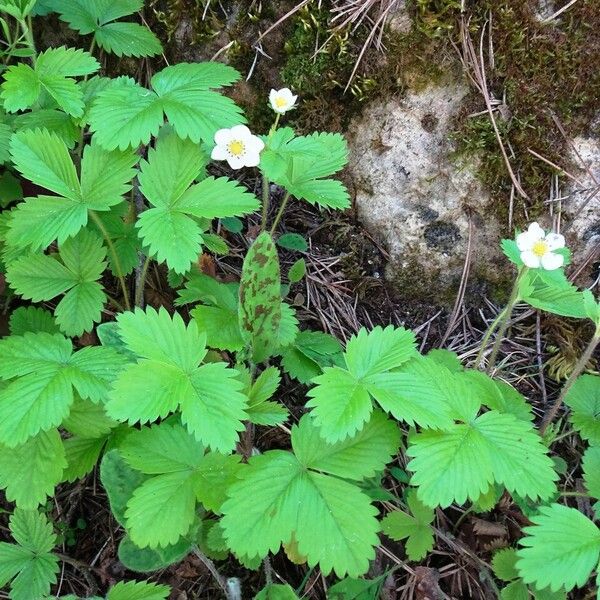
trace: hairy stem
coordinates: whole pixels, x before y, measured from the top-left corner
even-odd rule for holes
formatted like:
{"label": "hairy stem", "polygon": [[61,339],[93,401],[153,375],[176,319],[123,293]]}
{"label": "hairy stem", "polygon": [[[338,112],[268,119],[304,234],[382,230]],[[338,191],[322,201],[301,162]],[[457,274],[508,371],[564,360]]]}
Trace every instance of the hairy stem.
{"label": "hairy stem", "polygon": [[491,372],[495,365],[498,354],[503,340],[510,323],[510,318],[514,308],[519,300],[519,291],[520,283],[524,275],[528,271],[527,267],[522,267],[515,281],[507,304],[503,311],[498,316],[497,321],[498,331],[491,351],[486,370],[487,374]]}
{"label": "hairy stem", "polygon": [[31,57],[32,64],[35,65],[37,57],[37,53],[34,39],[32,29],[32,20],[30,14],[24,19],[17,19],[20,26],[26,41],[33,53]]}
{"label": "hairy stem", "polygon": [[106,242],[113,261],[117,276],[119,280],[124,299],[126,310],[131,310],[131,305],[128,292],[119,257],[111,238],[102,221],[95,211],[89,209],[88,213],[102,234]]}
{"label": "hairy stem", "polygon": [[241,590],[239,580],[236,578],[231,578],[227,579],[220,574],[213,561],[204,554],[197,546],[193,546],[192,550],[195,555],[209,571],[218,585],[224,593],[227,600],[241,600]]}
{"label": "hairy stem", "polygon": [[142,308],[144,308],[144,296],[145,284],[147,276],[148,269],[151,261],[151,257],[147,256],[144,262],[140,272],[136,278],[135,287],[135,306]]}
{"label": "hairy stem", "polygon": [[283,215],[288,202],[290,197],[290,193],[286,191],[286,194],[283,199],[280,207],[277,213],[273,224],[270,231],[271,237],[276,230],[279,223]]}
{"label": "hairy stem", "polygon": [[566,396],[577,379],[582,374],[600,342],[600,323],[596,328],[595,334],[585,350],[577,362],[574,368],[562,389],[558,397],[545,415],[539,429],[540,435],[543,435],[548,427],[553,421],[561,406]]}
{"label": "hairy stem", "polygon": [[261,232],[266,230],[268,214],[270,197],[270,186],[268,178],[263,173],[262,182],[262,205],[261,228]]}

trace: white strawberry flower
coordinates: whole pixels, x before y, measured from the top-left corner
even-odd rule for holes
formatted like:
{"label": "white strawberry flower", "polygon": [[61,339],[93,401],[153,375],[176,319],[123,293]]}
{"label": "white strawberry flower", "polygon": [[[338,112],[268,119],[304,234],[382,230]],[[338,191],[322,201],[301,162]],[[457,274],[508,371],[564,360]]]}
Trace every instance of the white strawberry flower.
{"label": "white strawberry flower", "polygon": [[271,89],[269,96],[269,101],[272,108],[277,114],[283,114],[295,107],[298,96],[293,94],[289,88],[283,88],[279,90]]}
{"label": "white strawberry flower", "polygon": [[553,233],[546,233],[538,223],[535,222],[529,225],[527,231],[521,233],[517,236],[516,241],[517,246],[520,251],[520,257],[526,267],[533,268],[542,268],[546,270],[554,270],[560,268],[564,263],[564,256],[554,251],[565,247],[565,239],[561,234]]}
{"label": "white strawberry flower", "polygon": [[211,154],[212,160],[226,160],[232,169],[239,169],[243,167],[253,167],[258,166],[260,159],[260,154],[266,144],[258,137],[252,134],[250,130],[244,125],[238,125],[231,128],[226,128],[218,130],[214,136],[215,146]]}

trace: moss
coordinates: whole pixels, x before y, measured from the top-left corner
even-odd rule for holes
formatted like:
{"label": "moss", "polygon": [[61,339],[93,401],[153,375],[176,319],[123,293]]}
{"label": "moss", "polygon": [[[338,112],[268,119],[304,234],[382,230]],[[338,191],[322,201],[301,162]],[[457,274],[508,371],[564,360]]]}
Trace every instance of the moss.
{"label": "moss", "polygon": [[[512,169],[519,175],[522,186],[530,197],[525,203],[530,220],[547,211],[544,202],[547,198],[550,176],[556,171],[530,153],[529,148],[558,165],[569,167],[565,162],[568,151],[565,140],[551,117],[556,114],[571,136],[584,132],[600,107],[600,71],[597,66],[600,55],[600,4],[591,0],[582,0],[566,13],[559,24],[544,24],[537,19],[535,13],[537,2],[530,0],[487,0],[473,4],[471,19],[473,40],[479,39],[483,23],[491,19],[495,69],[488,71],[488,85],[496,98],[504,97],[508,115],[496,114],[503,141],[510,150]],[[469,113],[481,109],[481,98],[474,98],[474,103],[466,104],[455,135],[461,152],[481,156],[480,175],[498,201],[489,207],[498,216],[504,217],[507,210],[506,198],[510,194],[511,182],[488,116],[468,117]],[[516,211],[517,223],[525,211]]]}

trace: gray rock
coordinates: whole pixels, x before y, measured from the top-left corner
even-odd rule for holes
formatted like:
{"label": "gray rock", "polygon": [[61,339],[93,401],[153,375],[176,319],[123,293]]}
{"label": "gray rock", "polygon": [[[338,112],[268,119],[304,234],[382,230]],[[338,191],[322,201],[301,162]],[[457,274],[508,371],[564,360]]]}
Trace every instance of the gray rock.
{"label": "gray rock", "polygon": [[391,257],[386,278],[406,286],[414,279],[417,295],[430,293],[437,298],[454,295],[461,276],[471,229],[473,272],[492,281],[498,276],[498,265],[507,262],[500,258],[499,242],[501,237],[500,225],[485,212],[490,197],[476,175],[476,164],[459,164],[453,157],[454,145],[451,139],[452,123],[468,90],[466,85],[454,82],[407,94],[405,98],[372,105],[350,125],[349,137],[351,150],[350,171],[356,195],[356,205],[359,217],[370,232],[384,243]]}

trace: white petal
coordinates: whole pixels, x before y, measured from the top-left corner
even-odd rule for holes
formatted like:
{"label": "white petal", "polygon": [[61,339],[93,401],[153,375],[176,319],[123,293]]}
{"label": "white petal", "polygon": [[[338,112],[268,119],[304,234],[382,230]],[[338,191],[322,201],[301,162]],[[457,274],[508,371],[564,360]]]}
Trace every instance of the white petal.
{"label": "white petal", "polygon": [[244,140],[252,135],[250,129],[245,125],[236,125],[229,130],[231,134],[231,139],[239,139]]}
{"label": "white petal", "polygon": [[543,238],[545,236],[545,232],[543,228],[536,222],[534,222],[529,225],[528,229],[528,233],[532,235],[537,237],[538,240]]}
{"label": "white petal", "polygon": [[265,143],[257,136],[252,135],[246,140],[245,140],[248,153],[249,152],[254,152],[259,153],[265,148]]}
{"label": "white petal", "polygon": [[244,157],[244,165],[247,167],[255,167],[259,165],[260,161],[260,153],[249,150]]}
{"label": "white petal", "polygon": [[540,268],[540,258],[530,250],[526,250],[521,252],[520,257],[524,264],[526,266],[530,268]]}
{"label": "white petal", "polygon": [[563,235],[555,233],[550,233],[546,235],[545,240],[550,250],[554,250],[559,249],[565,247],[565,239]]}
{"label": "white petal", "polygon": [[217,145],[226,145],[231,139],[231,129],[224,128],[217,131],[214,135],[214,140]]}
{"label": "white petal", "polygon": [[228,155],[226,160],[231,168],[237,170],[243,168],[246,164],[246,156],[240,156],[240,157]]}
{"label": "white petal", "polygon": [[213,148],[213,149],[211,153],[211,158],[214,160],[224,160],[226,159],[228,155],[227,150],[225,146],[218,145]]}
{"label": "white petal", "polygon": [[279,90],[278,95],[280,96],[290,103],[292,102],[293,95],[290,89],[288,88],[283,88]]}
{"label": "white petal", "polygon": [[526,231],[519,234],[516,238],[516,242],[518,249],[522,251],[531,250],[531,249],[536,241],[540,241],[538,240],[541,239],[533,235],[528,231]]}
{"label": "white petal", "polygon": [[271,89],[269,95],[269,101],[273,104],[278,94],[277,90],[273,89]]}
{"label": "white petal", "polygon": [[564,257],[560,254],[552,252],[547,252],[541,259],[541,266],[546,270],[554,270],[559,268],[563,265],[564,261]]}

